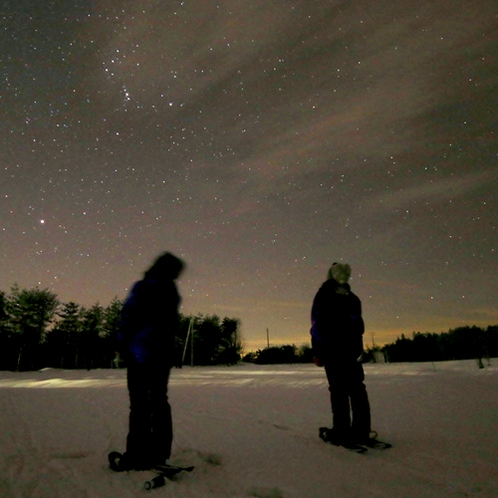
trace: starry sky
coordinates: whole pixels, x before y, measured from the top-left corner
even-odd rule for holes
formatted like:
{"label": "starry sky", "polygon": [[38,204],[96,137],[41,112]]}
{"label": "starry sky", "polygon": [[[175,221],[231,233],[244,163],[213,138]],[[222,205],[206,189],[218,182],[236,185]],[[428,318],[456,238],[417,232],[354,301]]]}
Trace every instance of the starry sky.
{"label": "starry sky", "polygon": [[309,314],[312,300],[333,261],[348,262],[352,267],[351,289],[362,299],[367,344],[393,342],[401,333],[445,331],[463,325],[498,324],[497,290],[498,64],[498,5],[496,0],[345,1],[307,0],[46,0],[3,0],[0,10],[0,289],[8,293],[12,286],[49,288],[64,302],[74,301],[82,305],[107,304],[115,297],[122,298],[160,251],[168,250],[186,260],[188,268],[179,282],[183,313],[239,317],[246,350],[266,347],[268,328],[271,344],[309,343]]}

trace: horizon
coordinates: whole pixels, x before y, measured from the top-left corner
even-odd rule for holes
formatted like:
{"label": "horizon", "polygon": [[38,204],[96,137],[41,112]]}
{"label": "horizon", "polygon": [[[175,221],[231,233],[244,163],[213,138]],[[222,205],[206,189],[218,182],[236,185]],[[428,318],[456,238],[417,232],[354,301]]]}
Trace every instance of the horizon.
{"label": "horizon", "polygon": [[[302,346],[311,346],[311,341],[309,337],[308,339],[297,343],[292,335],[286,341],[286,336],[279,335],[279,342],[274,342],[271,331],[265,329],[263,339],[255,339],[251,341],[247,341],[243,333],[243,324],[239,318],[235,316],[225,315],[219,315],[215,313],[184,313],[181,309],[179,313],[185,316],[211,316],[215,315],[222,319],[226,317],[232,319],[238,319],[240,325],[239,332],[242,344],[242,353],[245,354],[262,350],[267,347],[276,347],[292,345],[298,348]],[[392,344],[403,336],[410,338],[415,334],[419,333],[424,334],[444,334],[458,328],[475,327],[483,329],[498,326],[498,324],[486,323],[488,324],[465,323],[467,324],[460,324],[441,330],[424,330],[400,331],[397,333],[393,331],[389,331],[389,336],[394,338],[381,342],[378,341],[374,331],[366,331],[363,335],[364,350],[376,347],[383,347],[389,344]],[[86,306],[76,302],[80,306],[87,309],[95,305],[99,305],[105,308],[111,304],[112,300],[119,299],[116,295],[109,303],[105,304],[97,302]],[[71,302],[62,300],[56,294],[60,306]],[[31,288],[36,289],[52,291],[48,288],[43,289],[38,286]],[[0,292],[10,293],[10,291],[3,291],[0,288]],[[17,284],[13,284],[10,289],[14,288]]]}

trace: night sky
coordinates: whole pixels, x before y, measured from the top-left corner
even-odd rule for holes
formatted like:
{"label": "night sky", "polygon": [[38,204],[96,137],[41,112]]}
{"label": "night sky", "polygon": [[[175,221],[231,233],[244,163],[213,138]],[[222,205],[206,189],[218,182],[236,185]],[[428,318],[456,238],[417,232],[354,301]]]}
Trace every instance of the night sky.
{"label": "night sky", "polygon": [[160,251],[168,250],[186,260],[188,268],[179,282],[184,314],[216,314],[240,319],[247,349],[265,348],[268,328],[271,344],[309,343],[309,314],[312,300],[333,261],[348,262],[352,267],[351,287],[363,302],[367,344],[391,342],[402,333],[447,331],[460,325],[497,325],[498,29],[497,0],[344,1],[306,0],[167,0],[3,0],[0,10],[0,289],[8,293],[15,282],[24,288],[48,288],[64,302],[107,305],[115,297],[122,298]]}

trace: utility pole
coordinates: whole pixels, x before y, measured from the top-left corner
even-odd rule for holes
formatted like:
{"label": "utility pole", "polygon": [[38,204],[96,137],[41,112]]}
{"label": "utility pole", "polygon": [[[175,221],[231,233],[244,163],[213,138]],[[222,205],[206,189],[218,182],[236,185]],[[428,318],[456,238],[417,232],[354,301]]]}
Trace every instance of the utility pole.
{"label": "utility pole", "polygon": [[193,367],[194,363],[194,338],[193,334],[194,330],[193,327],[193,323],[194,319],[192,318],[190,322],[191,328],[191,367]]}
{"label": "utility pole", "polygon": [[182,358],[182,365],[184,362],[188,345],[188,341],[190,337],[191,353],[191,366],[193,366],[193,335],[194,330],[193,328],[194,318],[191,318],[189,325],[186,339]]}
{"label": "utility pole", "polygon": [[266,329],[267,335],[267,346],[269,349],[270,345],[269,334],[269,330],[268,328]]}

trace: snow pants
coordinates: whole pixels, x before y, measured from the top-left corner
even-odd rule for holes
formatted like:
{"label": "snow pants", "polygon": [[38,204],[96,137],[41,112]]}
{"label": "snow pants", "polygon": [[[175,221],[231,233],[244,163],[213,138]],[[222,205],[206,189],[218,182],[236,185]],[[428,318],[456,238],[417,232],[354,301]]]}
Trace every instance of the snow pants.
{"label": "snow pants", "polygon": [[361,363],[353,361],[349,363],[325,363],[325,369],[329,386],[333,423],[333,434],[340,440],[348,441],[352,439],[356,441],[368,439],[371,429],[371,418],[369,401],[364,380],[364,371]]}
{"label": "snow pants", "polygon": [[173,435],[171,408],[168,401],[167,391],[170,372],[170,366],[130,364],[127,371],[127,381],[130,401],[129,432],[127,437],[126,452],[131,461],[143,465],[163,463],[170,457]]}

